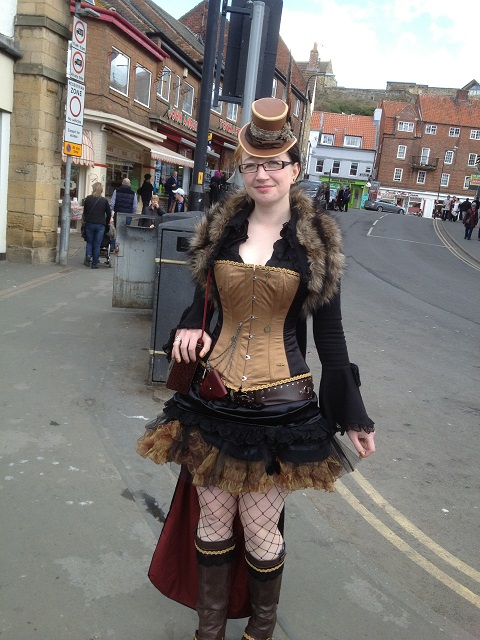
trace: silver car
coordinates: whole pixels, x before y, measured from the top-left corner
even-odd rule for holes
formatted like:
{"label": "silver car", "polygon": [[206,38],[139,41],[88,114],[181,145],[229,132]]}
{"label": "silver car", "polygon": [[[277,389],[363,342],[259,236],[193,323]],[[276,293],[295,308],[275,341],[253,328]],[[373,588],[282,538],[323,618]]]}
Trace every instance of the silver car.
{"label": "silver car", "polygon": [[394,199],[384,198],[379,198],[375,200],[366,200],[364,206],[365,209],[373,210],[381,212],[382,211],[401,214],[405,214],[405,209],[401,206],[397,205],[396,201]]}

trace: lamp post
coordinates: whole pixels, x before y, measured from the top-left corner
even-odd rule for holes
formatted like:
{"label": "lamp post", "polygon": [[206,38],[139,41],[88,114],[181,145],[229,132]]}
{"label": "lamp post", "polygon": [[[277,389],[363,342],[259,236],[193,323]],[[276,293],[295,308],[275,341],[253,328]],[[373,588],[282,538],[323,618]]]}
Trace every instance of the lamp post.
{"label": "lamp post", "polygon": [[[440,191],[442,186],[441,181],[442,183],[443,170],[445,166],[445,159],[446,155],[450,150],[454,155],[457,150],[458,150],[458,146],[454,146],[453,149],[447,150],[444,153],[442,166],[440,176],[437,195],[437,205],[438,203],[439,198],[440,194]],[[454,156],[453,154],[452,159],[452,164],[453,162]]]}

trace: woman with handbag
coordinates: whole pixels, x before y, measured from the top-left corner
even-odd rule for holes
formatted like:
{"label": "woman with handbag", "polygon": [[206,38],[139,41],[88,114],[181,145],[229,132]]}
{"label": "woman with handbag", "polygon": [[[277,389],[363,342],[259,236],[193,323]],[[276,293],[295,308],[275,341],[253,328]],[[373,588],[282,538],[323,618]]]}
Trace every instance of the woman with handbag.
{"label": "woman with handbag", "polygon": [[[332,491],[335,480],[349,467],[334,436],[337,431],[346,432],[361,458],[374,453],[374,426],[365,409],[360,393],[358,368],[349,361],[341,321],[339,288],[343,261],[337,224],[294,185],[301,166],[296,140],[287,121],[288,105],[275,98],[262,98],[252,104],[252,121],[241,129],[235,160],[246,186],[213,207],[201,222],[191,245],[190,265],[197,288],[192,305],[185,311],[169,345],[174,363],[172,372],[195,361],[199,350],[200,363],[190,386],[167,402],[163,412],[138,442],[136,451],[158,463],[173,461],[183,465],[177,489],[150,568],[150,579],[164,594],[198,610],[197,640],[224,640],[227,618],[249,616],[243,640],[270,640],[274,630],[285,556],[282,517],[285,500],[290,492],[307,487]],[[313,315],[313,333],[323,369],[318,398],[306,360],[306,316]],[[211,333],[209,325],[213,307],[218,309],[218,320]]]}
{"label": "woman with handbag", "polygon": [[97,269],[100,255],[101,244],[104,237],[105,233],[109,231],[109,224],[111,216],[111,210],[108,200],[104,197],[102,197],[103,187],[100,182],[96,182],[93,186],[92,195],[85,197],[83,215],[85,223],[86,247],[86,254],[84,262],[85,266]]}

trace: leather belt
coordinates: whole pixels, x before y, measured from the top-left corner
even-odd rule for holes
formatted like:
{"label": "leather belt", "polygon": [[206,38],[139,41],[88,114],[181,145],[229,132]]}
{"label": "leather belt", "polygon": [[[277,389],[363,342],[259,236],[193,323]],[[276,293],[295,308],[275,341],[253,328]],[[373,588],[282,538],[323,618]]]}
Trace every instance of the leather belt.
{"label": "leather belt", "polygon": [[308,400],[313,397],[313,381],[311,376],[282,384],[251,391],[236,391],[230,390],[230,398],[239,405],[249,408],[261,405],[267,406],[271,405],[297,401]]}

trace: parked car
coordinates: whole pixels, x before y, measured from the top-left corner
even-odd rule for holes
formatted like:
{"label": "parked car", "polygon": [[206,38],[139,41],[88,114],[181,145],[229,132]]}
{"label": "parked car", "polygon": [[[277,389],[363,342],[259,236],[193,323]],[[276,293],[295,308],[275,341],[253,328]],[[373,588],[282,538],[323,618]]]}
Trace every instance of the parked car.
{"label": "parked car", "polygon": [[373,210],[381,212],[382,211],[401,214],[405,214],[405,209],[401,206],[397,205],[396,201],[393,199],[383,198],[379,198],[375,200],[366,200],[364,206],[365,209]]}
{"label": "parked car", "polygon": [[312,199],[316,197],[318,191],[322,184],[320,181],[302,180],[295,185],[304,191],[305,191],[306,195],[310,196]]}

